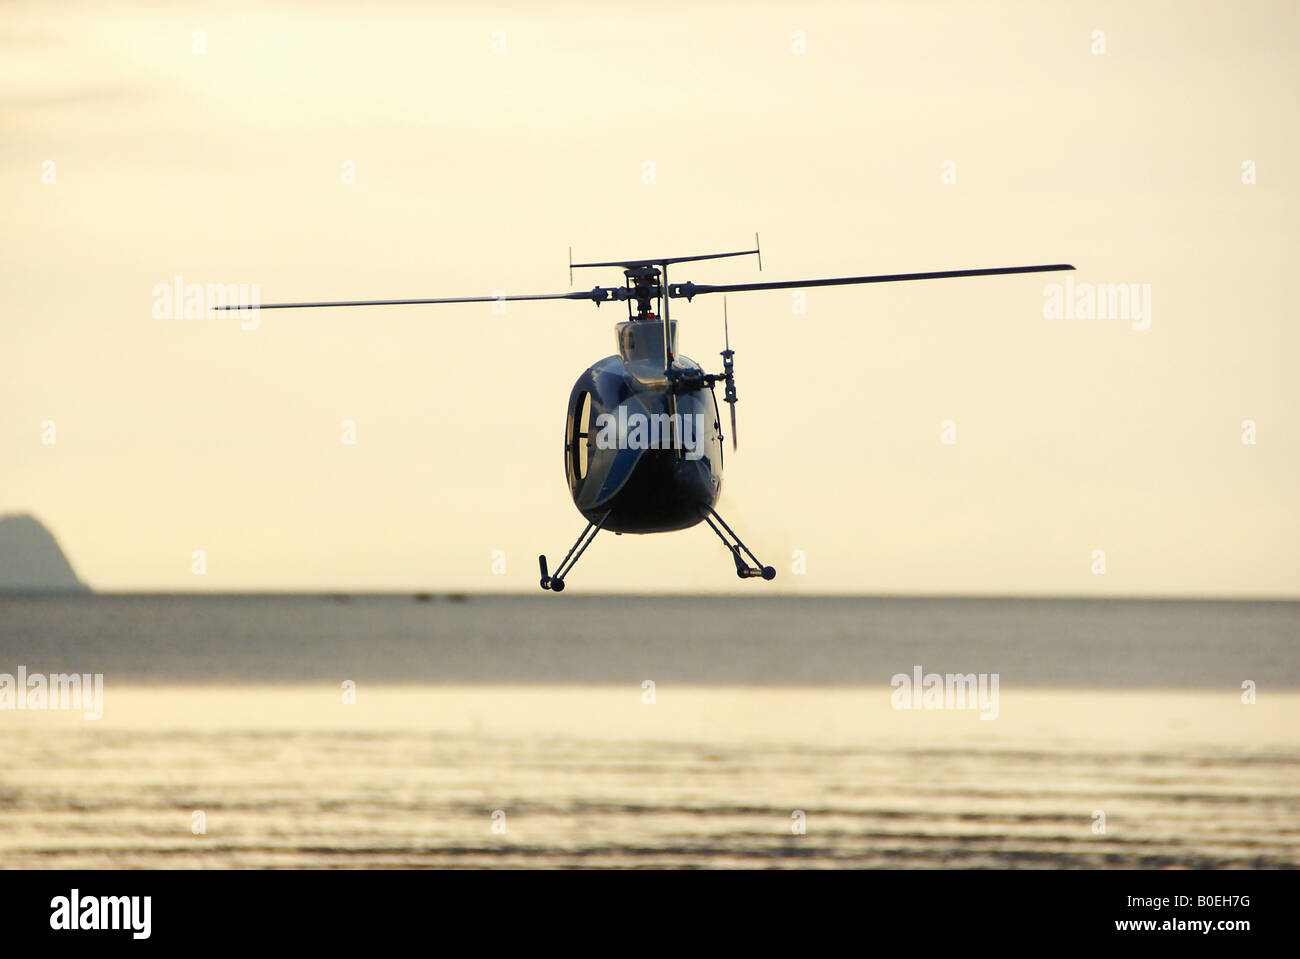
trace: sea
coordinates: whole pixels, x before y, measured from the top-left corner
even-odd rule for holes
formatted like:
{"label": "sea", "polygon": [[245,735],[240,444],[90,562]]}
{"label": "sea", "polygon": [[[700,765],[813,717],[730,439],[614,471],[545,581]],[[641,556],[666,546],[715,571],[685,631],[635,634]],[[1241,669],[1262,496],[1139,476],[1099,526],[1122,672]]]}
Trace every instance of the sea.
{"label": "sea", "polygon": [[[0,868],[1198,868],[1296,868],[1300,857],[1300,603],[1169,600],[591,596],[565,595],[0,595]],[[80,697],[34,696],[32,677],[86,676]]]}

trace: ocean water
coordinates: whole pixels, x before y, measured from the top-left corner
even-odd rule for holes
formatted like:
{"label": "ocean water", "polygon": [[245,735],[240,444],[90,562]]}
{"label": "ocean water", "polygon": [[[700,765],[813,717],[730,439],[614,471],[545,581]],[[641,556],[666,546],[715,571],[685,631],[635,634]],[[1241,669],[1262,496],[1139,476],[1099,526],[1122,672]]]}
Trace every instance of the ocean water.
{"label": "ocean water", "polygon": [[[73,710],[0,710],[0,866],[9,867],[870,867],[1295,867],[1300,860],[1300,604],[1017,600],[586,597],[558,597],[104,596],[0,596],[0,673],[103,673],[103,717],[94,721]],[[892,677],[922,672],[997,675],[997,697],[982,708],[902,709]],[[1243,683],[1254,684],[1254,703],[1243,702]]]}

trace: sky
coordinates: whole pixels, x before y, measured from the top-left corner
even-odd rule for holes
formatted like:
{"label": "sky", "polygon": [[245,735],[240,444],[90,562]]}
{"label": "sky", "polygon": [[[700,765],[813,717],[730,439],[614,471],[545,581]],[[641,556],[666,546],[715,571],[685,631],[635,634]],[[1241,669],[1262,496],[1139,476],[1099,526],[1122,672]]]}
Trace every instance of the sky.
{"label": "sky", "polygon": [[[159,318],[157,290],[175,282],[258,284],[262,301],[545,293],[617,283],[617,271],[569,278],[566,262],[744,249],[759,232],[764,256],[680,267],[673,280],[713,283],[1072,262],[1076,288],[1135,283],[1141,309],[1104,316],[1053,316],[1049,274],[740,294],[726,300],[737,371],[740,452],[728,457],[720,513],[778,577],[773,584],[737,581],[728,554],[705,525],[671,535],[599,537],[568,581],[574,591],[1297,597],[1300,593],[1298,332],[1289,283],[1297,257],[1297,9],[1292,3],[890,3],[418,4],[202,3],[7,3],[0,32],[0,290],[0,512],[32,512],[54,532],[81,577],[99,590],[536,590],[538,552],[561,557],[585,524],[570,501],[562,461],[565,401],[582,369],[612,352],[618,310],[571,302],[416,306],[262,313],[254,330],[234,315]],[[720,369],[722,298],[674,302],[681,352]]]}

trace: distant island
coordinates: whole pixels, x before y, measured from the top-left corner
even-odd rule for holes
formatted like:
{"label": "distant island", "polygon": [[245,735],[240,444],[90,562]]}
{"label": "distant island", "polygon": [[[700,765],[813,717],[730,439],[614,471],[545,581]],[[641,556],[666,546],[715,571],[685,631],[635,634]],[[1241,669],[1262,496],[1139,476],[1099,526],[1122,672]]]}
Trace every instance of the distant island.
{"label": "distant island", "polygon": [[66,591],[89,592],[89,587],[78,578],[70,563],[54,537],[44,525],[34,517],[26,514],[0,515],[0,591]]}

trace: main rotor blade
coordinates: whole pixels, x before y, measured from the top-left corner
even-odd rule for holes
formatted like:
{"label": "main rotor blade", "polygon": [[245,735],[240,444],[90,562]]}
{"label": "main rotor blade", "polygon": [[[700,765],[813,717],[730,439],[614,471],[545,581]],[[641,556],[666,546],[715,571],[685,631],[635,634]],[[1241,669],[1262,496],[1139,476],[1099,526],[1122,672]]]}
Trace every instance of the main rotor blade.
{"label": "main rotor blade", "polygon": [[472,303],[488,303],[504,301],[553,300],[557,299],[576,300],[590,300],[597,303],[623,299],[624,288],[604,288],[596,287],[589,291],[574,292],[561,294],[527,295],[509,295],[481,297],[408,299],[279,303],[255,305],[236,305],[216,306],[217,310],[236,310],[335,307],[397,305]]}
{"label": "main rotor blade", "polygon": [[669,295],[675,298],[686,297],[689,301],[695,294],[735,292],[800,288],[933,279],[1074,270],[1074,266],[1067,264],[1044,265],[901,274],[864,276],[771,282],[718,285],[702,285],[691,283],[669,284]]}

